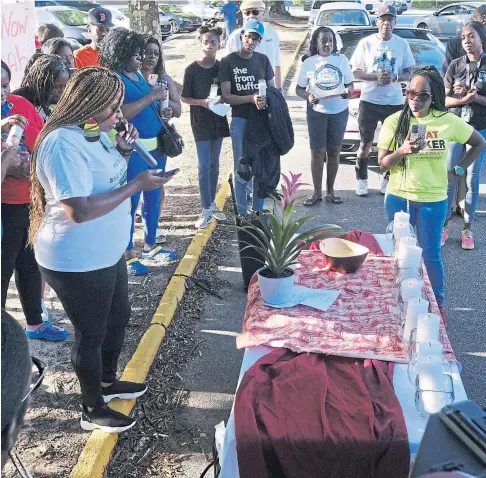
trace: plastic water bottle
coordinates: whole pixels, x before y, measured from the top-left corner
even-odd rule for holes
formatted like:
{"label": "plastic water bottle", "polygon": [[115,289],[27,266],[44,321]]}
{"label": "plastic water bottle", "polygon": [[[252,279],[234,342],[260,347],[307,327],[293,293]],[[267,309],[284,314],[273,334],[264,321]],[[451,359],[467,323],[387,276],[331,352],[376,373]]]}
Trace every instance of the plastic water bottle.
{"label": "plastic water bottle", "polygon": [[18,124],[14,124],[11,128],[6,141],[6,145],[9,147],[19,147],[20,143],[22,137],[24,132],[24,128]]}
{"label": "plastic water bottle", "polygon": [[209,99],[215,99],[218,95],[218,85],[216,84],[212,84],[211,87],[210,92]]}
{"label": "plastic water bottle", "polygon": [[266,80],[262,79],[260,79],[258,85],[258,91],[259,95],[265,97],[265,105],[263,109],[267,108],[266,107],[266,93],[267,87]]}

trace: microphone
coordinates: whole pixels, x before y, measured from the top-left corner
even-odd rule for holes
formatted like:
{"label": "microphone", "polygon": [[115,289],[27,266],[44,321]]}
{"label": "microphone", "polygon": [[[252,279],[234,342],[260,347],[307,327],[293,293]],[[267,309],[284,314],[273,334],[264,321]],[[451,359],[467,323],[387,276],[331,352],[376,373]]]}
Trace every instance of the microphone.
{"label": "microphone", "polygon": [[[157,162],[155,159],[140,141],[137,139],[132,143],[134,149],[151,168],[157,168]],[[126,124],[126,120],[121,120],[115,128],[119,133],[122,132],[127,131]]]}

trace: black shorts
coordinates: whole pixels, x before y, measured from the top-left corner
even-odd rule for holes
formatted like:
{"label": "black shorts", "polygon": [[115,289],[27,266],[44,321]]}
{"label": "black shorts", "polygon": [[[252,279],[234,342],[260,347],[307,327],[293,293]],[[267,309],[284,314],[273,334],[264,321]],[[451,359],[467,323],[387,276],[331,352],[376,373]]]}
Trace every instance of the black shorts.
{"label": "black shorts", "polygon": [[380,105],[361,100],[359,106],[358,121],[361,143],[372,143],[378,122],[383,123],[387,117],[403,109],[403,105]]}

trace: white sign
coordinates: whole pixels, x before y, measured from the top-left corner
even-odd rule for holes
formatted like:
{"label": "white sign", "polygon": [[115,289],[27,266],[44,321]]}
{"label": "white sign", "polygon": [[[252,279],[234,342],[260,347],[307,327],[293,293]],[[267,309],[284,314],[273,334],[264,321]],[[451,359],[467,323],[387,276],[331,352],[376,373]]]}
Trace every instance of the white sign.
{"label": "white sign", "polygon": [[34,1],[29,0],[23,1],[9,2],[2,0],[1,11],[2,20],[1,31],[1,58],[7,64],[11,71],[12,77],[11,85],[12,89],[19,87],[23,76],[25,67],[31,57],[35,52],[36,16]]}

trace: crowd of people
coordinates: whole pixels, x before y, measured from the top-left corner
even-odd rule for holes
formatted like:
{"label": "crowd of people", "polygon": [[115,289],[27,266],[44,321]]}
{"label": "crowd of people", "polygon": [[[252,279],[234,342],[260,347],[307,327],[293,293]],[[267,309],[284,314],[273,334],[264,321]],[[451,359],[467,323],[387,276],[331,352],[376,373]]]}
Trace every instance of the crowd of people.
{"label": "crowd of people", "polygon": [[[195,227],[201,228],[226,217],[215,203],[223,138],[231,137],[234,161],[236,206],[239,214],[263,209],[264,199],[276,191],[280,175],[280,156],[290,150],[294,140],[290,116],[282,90],[280,49],[277,31],[262,22],[266,5],[260,0],[244,0],[240,7],[245,23],[237,30],[233,8],[226,3],[222,10],[227,22],[226,57],[216,60],[222,45],[222,28],[202,26],[199,33],[201,57],[186,67],[181,95],[167,70],[160,41],[123,28],[114,28],[110,11],[98,6],[88,13],[91,43],[75,52],[55,26],[40,26],[37,38],[39,50],[28,63],[20,88],[10,92],[11,71],[2,60],[2,311],[5,307],[9,283],[13,272],[27,325],[26,335],[29,339],[64,340],[69,334],[49,321],[42,306],[45,282],[55,291],[75,331],[71,360],[82,389],[81,428],[123,432],[136,422],[106,406],[113,398],[135,398],[146,392],[146,385],[116,380],[117,363],[130,315],[127,274],[146,275],[150,269],[140,261],[174,260],[175,252],[161,248],[167,237],[157,228],[164,204],[164,186],[178,171],[166,172],[167,153],[160,135],[167,133],[168,121],[181,116],[182,103],[190,105],[190,118],[197,153],[201,210]],[[309,208],[322,200],[324,166],[327,162],[325,200],[332,204],[344,203],[335,189],[354,78],[362,82],[358,121],[361,139],[356,165],[357,196],[368,195],[368,163],[378,122],[382,123],[378,147],[378,162],[384,173],[382,189],[389,221],[397,211],[409,211],[439,306],[444,307],[444,270],[440,245],[445,244],[458,179],[465,174],[467,185],[462,247],[473,249],[472,228],[479,196],[479,178],[486,151],[486,6],[479,7],[458,38],[451,41],[455,53],[443,76],[431,65],[417,68],[408,43],[392,33],[397,19],[394,7],[383,4],[377,16],[378,33],[360,40],[350,61],[339,52],[335,32],[326,26],[315,29],[298,76],[296,94],[306,101],[313,193],[302,203]],[[145,241],[139,258],[134,250],[133,237],[137,209],[141,200]],[[14,125],[24,129],[19,145],[9,146],[5,143]],[[15,341],[18,327],[2,317],[2,369],[4,325]],[[142,145],[158,165],[151,169],[135,145]],[[226,104],[231,108],[231,123],[219,109]],[[2,405],[2,462],[3,466],[5,425]],[[422,126],[423,135],[413,135],[415,125]],[[405,97],[400,82],[409,82]],[[23,367],[25,356],[17,364]]]}

